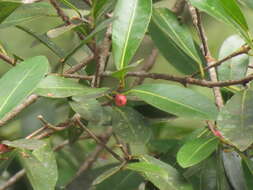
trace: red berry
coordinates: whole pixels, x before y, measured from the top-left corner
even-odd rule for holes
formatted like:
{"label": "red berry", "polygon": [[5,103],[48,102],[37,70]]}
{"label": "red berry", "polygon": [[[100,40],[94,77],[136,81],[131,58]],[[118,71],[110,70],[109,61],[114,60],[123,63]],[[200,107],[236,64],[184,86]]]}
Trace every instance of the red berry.
{"label": "red berry", "polygon": [[127,102],[127,99],[125,95],[121,94],[116,94],[115,99],[115,104],[118,106],[125,106]]}
{"label": "red berry", "polygon": [[10,150],[9,146],[8,146],[4,144],[0,144],[0,153],[4,153],[10,151]]}

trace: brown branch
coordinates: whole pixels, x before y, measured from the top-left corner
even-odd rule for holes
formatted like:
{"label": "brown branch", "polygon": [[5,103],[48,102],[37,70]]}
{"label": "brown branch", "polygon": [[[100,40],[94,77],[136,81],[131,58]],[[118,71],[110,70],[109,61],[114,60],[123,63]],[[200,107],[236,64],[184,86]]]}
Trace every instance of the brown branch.
{"label": "brown branch", "polygon": [[4,61],[13,66],[15,66],[16,62],[15,64],[15,60],[8,56],[0,52],[0,59],[4,60]]}
{"label": "brown branch", "polygon": [[[237,80],[230,80],[213,82],[211,81],[197,79],[190,77],[180,77],[172,75],[155,73],[135,72],[129,72],[125,75],[128,77],[139,77],[150,78],[155,80],[158,79],[171,81],[178,82],[185,86],[188,84],[196,85],[210,88],[217,87],[224,87],[233,85],[237,85],[239,84],[244,85],[253,80],[253,75],[250,75],[244,78]],[[108,72],[108,71],[103,73],[103,76],[111,76],[112,72]]]}
{"label": "brown branch", "polygon": [[121,142],[121,141],[115,133],[113,133],[113,137],[114,137],[118,147],[120,148],[125,157],[125,160],[131,160],[131,156],[128,152],[127,148],[123,142]]}
{"label": "brown branch", "polygon": [[89,76],[74,74],[61,74],[63,75],[59,75],[66,78],[72,78],[86,80],[92,81],[94,77],[95,76]]}
{"label": "brown branch", "polygon": [[84,59],[81,63],[76,65],[72,67],[63,73],[66,73],[64,74],[74,73],[78,71],[79,71],[94,59],[94,58],[93,54],[92,56],[89,56]]}
{"label": "brown branch", "polygon": [[49,0],[50,2],[57,12],[58,15],[66,25],[70,25],[71,23],[69,18],[63,11],[60,7],[56,0]]}
{"label": "brown branch", "polygon": [[177,0],[172,9],[173,12],[177,15],[181,14],[183,12],[186,2],[185,0]]}
{"label": "brown branch", "polygon": [[103,42],[101,46],[101,47],[98,48],[98,52],[101,52],[98,58],[97,66],[95,75],[93,84],[91,85],[94,87],[99,87],[100,85],[101,79],[101,75],[104,71],[106,66],[106,62],[108,61],[108,58],[110,54],[111,40],[110,41],[111,31],[111,26],[109,26],[105,35],[104,41]]}
{"label": "brown branch", "polygon": [[[77,172],[75,176],[72,181],[79,176],[84,172],[90,169],[95,161],[96,161],[98,157],[104,149],[104,146],[100,145],[97,145],[97,146],[93,152],[87,157]],[[112,128],[108,128],[100,138],[103,143],[103,144],[107,144],[112,134]]]}
{"label": "brown branch", "polygon": [[[210,69],[211,68],[216,67],[220,65],[226,61],[233,58],[234,57],[235,57],[242,54],[247,54],[250,50],[251,48],[249,46],[245,45],[243,46],[239,49],[231,54],[223,58],[222,59],[215,62],[204,68],[204,71],[206,71]],[[198,75],[199,74],[201,73],[199,71],[191,75],[193,77]]]}
{"label": "brown branch", "polygon": [[[215,62],[211,55],[208,45],[207,40],[207,38],[205,34],[204,28],[201,21],[201,17],[199,11],[191,5],[189,4],[190,13],[191,13],[193,21],[193,23],[195,26],[198,32],[200,39],[202,43],[202,52],[206,59],[207,65],[209,67]],[[215,101],[218,108],[219,109],[221,109],[223,106],[224,105],[223,100],[220,89],[219,87],[213,87],[213,92],[215,97]],[[209,75],[212,82],[218,82],[217,74],[216,69],[212,67],[208,69]]]}
{"label": "brown branch", "polygon": [[[149,72],[153,67],[156,61],[159,51],[155,48],[153,48],[151,54],[148,58],[147,62],[143,64],[143,65],[140,69],[140,71],[145,72]],[[134,81],[132,86],[134,86],[142,84],[145,79],[146,78],[140,78],[142,77],[138,78]]]}
{"label": "brown branch", "polygon": [[4,125],[10,120],[16,116],[27,107],[33,103],[37,100],[39,96],[35,95],[32,95],[30,96],[22,103],[15,108],[10,112],[3,117],[0,121],[0,127]]}
{"label": "brown branch", "polygon": [[14,184],[24,176],[26,172],[25,173],[25,169],[22,169],[9,179],[8,180],[8,181],[3,184],[0,188],[0,190],[5,190]]}
{"label": "brown branch", "polygon": [[85,126],[82,123],[79,118],[76,118],[76,123],[88,133],[88,135],[89,135],[101,146],[110,153],[113,157],[121,162],[125,161],[123,160],[125,159],[123,159],[117,154],[112,150],[105,144],[91,131]]}

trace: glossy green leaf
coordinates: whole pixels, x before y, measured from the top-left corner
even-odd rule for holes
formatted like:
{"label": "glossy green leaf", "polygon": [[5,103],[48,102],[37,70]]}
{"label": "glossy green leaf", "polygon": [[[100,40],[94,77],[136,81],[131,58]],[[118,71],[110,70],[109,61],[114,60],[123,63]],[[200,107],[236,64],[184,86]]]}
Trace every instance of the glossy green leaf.
{"label": "glossy green leaf", "polygon": [[139,60],[136,62],[132,64],[128,65],[122,69],[120,70],[118,70],[112,73],[111,76],[119,79],[122,79],[123,75],[124,77],[126,73],[135,68],[144,60],[140,59],[142,60]]}
{"label": "glossy green leaf", "polygon": [[107,112],[107,110],[103,107],[101,105],[95,98],[88,98],[85,96],[76,96],[71,99],[73,100],[69,102],[69,103],[71,107],[75,112],[79,114],[86,120],[90,122],[92,122],[93,125],[103,125],[111,122],[111,114]]}
{"label": "glossy green leaf", "polygon": [[[0,28],[4,28],[27,22],[44,17],[52,16],[56,16],[55,11],[52,6],[48,3],[44,2],[39,2],[41,3],[25,4],[21,6],[16,10],[1,23]],[[0,11],[1,13],[1,9]]]}
{"label": "glossy green leaf", "polygon": [[43,141],[34,139],[20,139],[18,140],[12,141],[8,141],[6,140],[1,143],[5,144],[8,145],[8,146],[17,148],[30,150],[34,150],[46,145],[47,144]]}
{"label": "glossy green leaf", "polygon": [[7,170],[7,169],[13,160],[17,155],[17,151],[16,150],[12,150],[12,151],[4,153],[5,154],[0,154],[0,172],[2,173]]}
{"label": "glossy green leaf", "polygon": [[152,22],[149,30],[152,38],[156,45],[162,53],[166,59],[178,69],[185,73],[190,73],[195,71],[199,69],[203,73],[202,60],[196,46],[191,34],[186,25],[179,23],[178,19],[175,14],[168,9],[162,8],[157,9],[153,9]]}
{"label": "glossy green leaf", "polygon": [[117,166],[107,170],[96,178],[93,182],[92,185],[97,185],[101,183],[105,180],[112,176],[118,172],[122,169],[122,165],[118,165],[120,166]]}
{"label": "glossy green leaf", "polygon": [[252,178],[253,180],[253,175],[252,171],[244,161],[242,161],[242,167],[244,175],[244,179],[245,179],[248,190],[252,188],[253,186],[253,182]]}
{"label": "glossy green leaf", "polygon": [[120,70],[127,66],[133,57],[143,38],[147,29],[151,17],[152,11],[152,0],[127,0],[129,1],[122,0],[118,0],[116,7],[114,11],[115,20],[112,26],[112,42],[114,62],[118,70]]}
{"label": "glossy green leaf", "polygon": [[0,24],[13,12],[21,5],[21,3],[13,2],[8,2],[2,1],[4,2],[0,2]]}
{"label": "glossy green leaf", "polygon": [[240,9],[236,1],[237,0],[189,0],[192,5],[199,9],[216,18],[219,20],[223,21],[228,24],[235,28],[236,30],[240,32],[240,33],[249,44],[252,44],[251,39],[249,35],[249,29],[246,21],[243,14]]}
{"label": "glossy green leaf", "polygon": [[92,4],[92,9],[91,14],[96,21],[96,22],[100,20],[102,17],[104,15],[109,12],[113,9],[116,2],[116,0],[94,0],[94,2]]}
{"label": "glossy green leaf", "polygon": [[156,174],[162,176],[167,177],[167,171],[165,169],[153,164],[148,163],[144,161],[140,162],[127,164],[124,168],[131,170],[133,170],[139,172],[149,173]]}
{"label": "glossy green leaf", "polygon": [[142,177],[135,172],[133,171],[125,170],[123,171],[117,172],[117,173],[111,176],[105,180],[101,183],[97,185],[93,188],[91,189],[96,190],[135,190],[139,188],[137,187],[141,184],[140,183],[144,181]]}
{"label": "glossy green leaf", "polygon": [[[218,68],[218,75],[220,80],[237,80],[242,78],[246,75],[248,68],[249,60],[249,56],[244,54],[243,55],[239,55],[235,57],[230,59],[227,61],[222,63]],[[241,37],[237,35],[233,35],[226,39],[221,47],[219,54],[219,60],[229,55],[238,50],[241,46],[245,44],[244,40],[240,38]]]}
{"label": "glossy green leaf", "polygon": [[243,171],[242,167],[241,160],[240,156],[235,152],[222,152],[222,157],[227,178],[229,179],[230,183],[234,189],[247,189],[246,184],[246,182],[244,178]]}
{"label": "glossy green leaf", "polygon": [[38,84],[43,78],[48,71],[48,62],[46,58],[42,56],[37,56],[20,63],[5,74],[0,80],[0,89],[1,87],[0,96],[0,118],[2,118],[16,106],[22,102],[29,94],[31,94]]}
{"label": "glossy green leaf", "polygon": [[23,167],[25,168],[27,176],[34,190],[55,190],[55,186],[57,181],[58,176],[58,172],[56,162],[53,151],[52,151],[51,147],[47,144],[46,145],[42,147],[31,152],[29,151],[24,151],[26,150],[20,151],[19,157],[21,161]]}
{"label": "glossy green leaf", "polygon": [[253,119],[252,115],[253,107],[253,91],[251,90],[245,90],[243,91],[238,93],[231,98],[222,109],[218,117],[217,122],[218,128],[222,134],[225,140],[227,141],[238,148],[239,150],[243,151],[247,149],[253,142]]}
{"label": "glossy green leaf", "polygon": [[155,165],[161,172],[141,171],[140,172],[144,177],[155,185],[160,190],[184,190],[188,190],[193,189],[190,187],[192,186],[187,184],[177,170],[168,164],[150,156],[145,155],[140,157],[141,162],[146,162],[146,164],[148,164]]}
{"label": "glossy green leaf", "polygon": [[160,84],[145,84],[130,90],[129,93],[134,95],[157,108],[169,113],[176,114],[174,115],[193,118],[210,119],[216,119],[217,113],[218,113],[216,108],[212,101],[200,94],[190,89],[174,85]]}
{"label": "glossy green leaf", "polygon": [[217,147],[218,143],[218,141],[216,137],[211,137],[213,138],[199,138],[186,142],[180,149],[177,154],[177,161],[181,167],[182,166],[184,168],[192,166],[199,163],[200,162],[208,157],[214,152]]}
{"label": "glossy green leaf", "polygon": [[70,24],[66,26],[65,25],[63,26],[58,27],[50,30],[47,32],[47,36],[50,38],[54,38],[58,37],[66,32],[67,32],[79,26],[79,24]]}
{"label": "glossy green leaf", "polygon": [[113,107],[112,120],[112,127],[116,134],[126,142],[137,144],[143,144],[147,143],[150,138],[151,134],[151,132],[148,124],[144,117],[139,113],[133,109],[129,107],[121,108],[117,107]]}
{"label": "glossy green leaf", "polygon": [[82,85],[75,80],[70,79],[59,76],[51,75],[49,75],[39,83],[34,93],[38,94],[38,95],[47,97],[52,98],[62,98],[83,94],[92,94],[104,92],[107,89],[97,89],[86,87]]}

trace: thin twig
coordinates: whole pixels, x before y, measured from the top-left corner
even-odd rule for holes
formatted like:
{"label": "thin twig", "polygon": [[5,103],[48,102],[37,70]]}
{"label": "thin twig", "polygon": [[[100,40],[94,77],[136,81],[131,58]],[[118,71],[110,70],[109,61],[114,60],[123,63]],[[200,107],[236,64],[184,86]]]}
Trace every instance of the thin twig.
{"label": "thin twig", "polygon": [[38,96],[33,94],[34,95],[29,96],[26,100],[15,108],[10,112],[3,117],[0,121],[0,127],[4,125],[10,120],[16,116],[27,107],[33,103],[38,99]]}
{"label": "thin twig", "polygon": [[85,80],[89,80],[89,81],[93,80],[94,76],[79,75],[77,74],[61,74],[63,75],[59,75],[66,78],[72,78]]}
{"label": "thin twig", "polygon": [[50,2],[57,12],[58,15],[66,25],[70,25],[71,23],[69,18],[63,11],[60,7],[56,0],[49,0]]}
{"label": "thin twig", "polygon": [[[26,172],[25,169],[22,169],[10,178],[0,187],[0,190],[5,190],[14,184],[24,176],[25,176]],[[30,139],[32,138],[37,139],[41,139],[49,136],[55,133],[56,132],[48,128],[48,130],[43,127],[33,133],[33,134],[37,134],[36,136],[32,135],[27,136],[26,139]],[[57,127],[61,128],[63,130],[67,128],[72,125],[72,121],[66,121],[66,122],[58,124]],[[53,149],[55,151],[61,150],[59,149],[58,146]],[[43,133],[38,135],[38,133],[42,132],[43,130]]]}
{"label": "thin twig", "polygon": [[[204,28],[201,21],[201,17],[199,12],[196,8],[189,4],[190,13],[191,13],[193,21],[193,23],[195,26],[198,32],[200,39],[202,43],[202,51],[204,56],[205,56],[207,64],[209,67],[215,62],[211,55],[208,45],[207,40],[207,38],[205,34]],[[215,101],[218,108],[219,109],[221,109],[223,106],[224,105],[223,100],[220,89],[219,87],[213,87],[213,92],[215,97]],[[209,75],[212,82],[218,82],[217,74],[216,69],[212,67],[208,69]]]}
{"label": "thin twig", "polygon": [[25,173],[25,169],[22,169],[13,176],[6,182],[0,187],[0,190],[5,190],[14,184],[25,175],[26,171]]}
{"label": "thin twig", "polygon": [[[210,81],[197,79],[189,77],[180,77],[172,75],[156,73],[135,72],[134,72],[129,72],[125,75],[128,77],[139,77],[150,78],[155,80],[158,79],[171,81],[178,82],[185,86],[188,84],[196,85],[210,88],[217,87],[224,87],[233,85],[237,85],[239,84],[244,85],[253,80],[253,75],[250,75],[244,78],[237,80],[230,80],[214,82]],[[103,73],[103,76],[111,76],[112,72],[111,72],[108,71]]]}
{"label": "thin twig", "polygon": [[66,74],[70,73],[74,73],[78,71],[79,71],[94,59],[94,58],[93,54],[92,56],[89,56],[84,59],[80,64],[75,65],[63,73]]}
{"label": "thin twig", "polygon": [[103,148],[109,152],[113,157],[121,162],[125,161],[123,160],[125,159],[123,159],[117,154],[112,150],[105,144],[91,131],[85,126],[82,123],[79,119],[78,117],[76,120],[76,123],[88,133],[99,145],[103,146]]}
{"label": "thin twig", "polygon": [[[250,50],[251,48],[249,46],[245,45],[243,46],[236,51],[229,55],[223,58],[222,59],[215,62],[204,68],[204,71],[206,71],[210,69],[210,68],[217,67],[226,61],[233,58],[234,57],[235,57],[242,54],[247,54]],[[200,73],[199,71],[191,75],[192,77],[196,76]]]}
{"label": "thin twig", "polygon": [[126,160],[131,160],[131,155],[128,154],[128,152],[127,148],[123,142],[121,142],[121,141],[115,133],[113,133],[113,137],[115,138],[117,145],[121,150],[124,155]]}
{"label": "thin twig", "polygon": [[0,59],[4,60],[4,61],[13,66],[15,66],[15,60],[8,56],[0,52]]}
{"label": "thin twig", "polygon": [[99,87],[100,85],[101,79],[101,75],[104,71],[106,66],[106,62],[108,61],[108,58],[110,54],[111,40],[110,41],[111,31],[111,26],[109,26],[105,35],[104,40],[101,46],[101,47],[97,48],[99,49],[98,52],[101,52],[99,56],[98,55],[98,59],[96,71],[94,81],[92,86],[95,87]]}
{"label": "thin twig", "polygon": [[[85,160],[77,172],[75,176],[68,185],[69,185],[78,177],[83,173],[91,168],[94,163],[98,158],[98,157],[102,152],[104,150],[104,146],[100,145],[97,145],[95,149]],[[100,138],[104,144],[107,144],[108,140],[109,142],[110,137],[112,134],[112,128],[108,128]]]}
{"label": "thin twig", "polygon": [[173,12],[177,15],[181,14],[183,12],[186,2],[185,0],[177,0],[172,9]]}
{"label": "thin twig", "polygon": [[[158,49],[154,48],[153,47],[151,54],[148,58],[147,63],[146,61],[140,69],[140,71],[147,72],[149,72],[153,67],[155,63],[159,52]],[[132,86],[134,86],[142,84],[145,79],[146,78],[142,78],[141,77],[137,78],[133,83]]]}

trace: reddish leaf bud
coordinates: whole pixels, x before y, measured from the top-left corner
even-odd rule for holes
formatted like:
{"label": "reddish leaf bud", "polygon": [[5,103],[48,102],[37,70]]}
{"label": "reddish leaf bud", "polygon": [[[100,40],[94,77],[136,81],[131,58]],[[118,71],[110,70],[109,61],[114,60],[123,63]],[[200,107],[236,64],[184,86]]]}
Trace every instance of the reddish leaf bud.
{"label": "reddish leaf bud", "polygon": [[223,138],[223,137],[220,131],[219,130],[215,130],[214,133],[214,135],[218,137]]}
{"label": "reddish leaf bud", "polygon": [[118,106],[125,106],[127,102],[127,99],[125,95],[121,94],[116,94],[115,99],[115,104]]}

